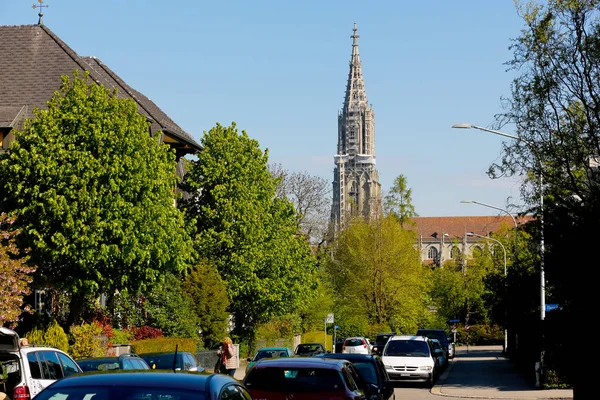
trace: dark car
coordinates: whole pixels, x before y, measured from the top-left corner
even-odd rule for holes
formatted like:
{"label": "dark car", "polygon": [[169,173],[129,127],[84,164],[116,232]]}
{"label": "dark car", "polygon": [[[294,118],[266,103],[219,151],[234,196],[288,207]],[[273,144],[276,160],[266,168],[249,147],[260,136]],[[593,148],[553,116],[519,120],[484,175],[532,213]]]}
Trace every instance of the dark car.
{"label": "dark car", "polygon": [[302,343],[297,346],[294,352],[294,356],[307,357],[311,357],[320,354],[327,353],[322,343]]}
{"label": "dark car", "polygon": [[334,354],[324,354],[315,356],[321,358],[342,359],[350,361],[354,365],[365,384],[368,398],[372,400],[386,400],[395,399],[393,382],[390,380],[380,356],[376,355],[354,354],[343,354],[338,353]]}
{"label": "dark car", "polygon": [[214,399],[241,400],[251,400],[251,396],[240,382],[226,375],[220,374],[200,374],[193,372],[182,372],[176,373],[147,370],[134,372],[126,371],[118,371],[110,373],[101,372],[88,374],[77,375],[60,379],[40,392],[34,399],[39,400],[59,399],[64,400],[79,400],[84,399],[105,400],[122,399],[135,400],[158,399],[185,400],[210,400]]}
{"label": "dark car", "polygon": [[200,372],[204,371],[204,368],[200,366],[194,354],[187,352],[162,352],[158,353],[147,353],[139,355],[147,362],[151,369],[168,370],[195,371]]}
{"label": "dark car", "polygon": [[394,336],[397,333],[393,332],[387,332],[385,333],[378,333],[373,344],[372,351],[373,354],[376,354],[381,356],[384,348],[386,344],[390,337]]}
{"label": "dark car", "polygon": [[350,361],[316,357],[293,357],[291,358],[267,359],[259,360],[246,376],[243,383],[254,399],[269,400],[277,400],[286,399],[303,400],[307,399],[316,400],[346,399],[361,400],[367,400],[364,384],[355,366]]}
{"label": "dark car", "polygon": [[447,335],[444,329],[418,329],[416,335],[425,336],[431,339],[438,339],[444,350],[448,359],[449,360],[454,358],[454,352],[450,353],[449,346],[450,346]]}
{"label": "dark car", "polygon": [[80,359],[75,360],[77,363],[84,372],[97,371],[123,370],[137,370],[150,369],[149,365],[140,357],[135,354],[127,353],[117,356],[99,357]]}

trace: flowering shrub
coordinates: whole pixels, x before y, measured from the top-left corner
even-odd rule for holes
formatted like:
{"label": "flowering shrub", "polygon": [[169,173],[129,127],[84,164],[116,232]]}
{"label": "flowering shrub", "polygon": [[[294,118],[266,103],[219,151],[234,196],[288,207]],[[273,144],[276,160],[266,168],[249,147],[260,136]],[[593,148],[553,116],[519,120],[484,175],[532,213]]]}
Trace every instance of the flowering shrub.
{"label": "flowering shrub", "polygon": [[163,337],[163,331],[157,328],[152,327],[148,326],[142,326],[140,327],[134,327],[130,328],[131,333],[132,332],[134,341],[135,340],[152,339],[156,338]]}

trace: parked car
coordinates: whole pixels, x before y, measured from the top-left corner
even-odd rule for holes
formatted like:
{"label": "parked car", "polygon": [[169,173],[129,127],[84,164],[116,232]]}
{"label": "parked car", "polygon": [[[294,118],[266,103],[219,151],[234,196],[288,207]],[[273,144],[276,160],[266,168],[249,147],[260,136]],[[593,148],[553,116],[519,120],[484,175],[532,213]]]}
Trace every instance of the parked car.
{"label": "parked car", "polygon": [[56,348],[33,346],[22,344],[17,332],[0,326],[0,368],[1,376],[6,376],[5,380],[0,383],[0,390],[13,399],[32,399],[38,395],[41,390],[58,379],[82,372],[81,368],[67,353]]}
{"label": "parked car", "polygon": [[336,337],[335,342],[334,354],[335,353],[341,353],[342,351],[343,345],[345,341],[346,338],[344,337]]}
{"label": "parked car", "polygon": [[449,360],[439,340],[435,339],[429,339],[433,352],[434,357],[436,358],[437,364],[439,371],[445,370],[448,366]]}
{"label": "parked car", "polygon": [[259,359],[268,358],[292,357],[294,355],[290,349],[286,347],[265,347],[259,349],[253,357],[247,359],[248,363],[246,367],[246,375]]}
{"label": "parked car", "polygon": [[294,353],[295,356],[306,357],[311,357],[315,355],[320,354],[327,353],[322,343],[303,343],[296,346]]}
{"label": "parked car", "polygon": [[386,344],[390,337],[394,336],[397,333],[393,332],[388,332],[386,333],[378,333],[373,344],[372,351],[372,353],[380,355],[382,355],[383,350]]}
{"label": "parked car", "polygon": [[337,359],[342,359],[350,361],[356,368],[359,374],[366,386],[366,391],[367,397],[371,400],[395,400],[394,388],[393,383],[390,379],[386,371],[380,356],[376,355],[354,354],[322,354],[314,357],[321,357]]}
{"label": "parked car", "polygon": [[76,362],[84,372],[96,371],[123,370],[137,370],[150,369],[150,367],[146,361],[137,355],[130,353],[126,353],[118,356],[104,357],[98,357],[81,359],[77,359]]}
{"label": "parked car", "polygon": [[454,339],[450,336],[447,337],[448,345],[448,359],[451,360],[455,357],[455,346]]}
{"label": "parked car", "polygon": [[177,373],[147,370],[148,371],[125,371],[118,373],[107,373],[101,372],[68,377],[57,381],[39,393],[37,400],[62,399],[60,400],[101,399],[166,399],[189,400],[206,399],[225,400],[251,400],[251,396],[242,384],[234,378],[221,374],[200,374],[192,372],[181,372]]}
{"label": "parked car", "polygon": [[390,378],[396,380],[400,380],[416,382],[425,382],[429,387],[433,386],[437,377],[436,362],[428,338],[424,336],[398,335],[390,338],[387,343],[383,351],[382,361]]}
{"label": "parked car", "polygon": [[342,349],[342,353],[351,354],[369,354],[371,353],[369,344],[364,337],[348,337],[344,342]]}
{"label": "parked car", "polygon": [[265,359],[259,360],[244,378],[243,383],[254,399],[268,400],[293,399],[302,400],[306,399],[317,400],[343,399],[366,400],[364,384],[355,366],[350,361],[316,357],[291,357],[293,358]]}
{"label": "parked car", "polygon": [[444,329],[418,329],[416,335],[421,335],[426,336],[430,338],[439,340],[445,352],[448,359],[453,359],[454,355],[450,355],[449,346],[449,342],[446,333]]}
{"label": "parked car", "polygon": [[147,362],[151,369],[170,370],[201,372],[205,369],[200,366],[194,354],[189,352],[158,352],[156,353],[150,353],[140,354],[140,357],[144,359]]}

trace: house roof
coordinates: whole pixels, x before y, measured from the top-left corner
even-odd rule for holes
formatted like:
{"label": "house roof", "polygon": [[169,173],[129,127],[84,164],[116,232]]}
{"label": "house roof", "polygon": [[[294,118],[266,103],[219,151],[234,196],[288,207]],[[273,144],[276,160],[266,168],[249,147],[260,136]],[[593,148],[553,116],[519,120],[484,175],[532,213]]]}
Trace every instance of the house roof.
{"label": "house roof", "polygon": [[0,127],[12,127],[15,123],[16,110],[25,106],[27,110],[22,117],[31,118],[34,106],[41,109],[47,108],[46,103],[61,86],[61,76],[72,76],[73,70],[89,71],[91,79],[109,89],[118,89],[118,96],[124,98],[132,98],[138,105],[139,112],[147,117],[152,124],[151,128],[153,132],[159,130],[193,152],[200,149],[200,145],[170,118],[151,100],[125,83],[120,77],[98,59],[93,57],[81,57],[47,27],[43,25],[21,25],[17,26],[0,26]]}
{"label": "house roof", "polygon": [[[413,218],[415,225],[408,228],[417,232],[417,234],[423,241],[430,240],[439,240],[443,234],[448,234],[449,241],[457,238],[462,239],[467,232],[472,232],[480,235],[487,236],[492,232],[496,231],[504,224],[511,228],[515,226],[510,216],[464,216],[462,217],[417,217]],[[522,225],[534,219],[530,216],[517,216],[515,219],[518,225]]]}

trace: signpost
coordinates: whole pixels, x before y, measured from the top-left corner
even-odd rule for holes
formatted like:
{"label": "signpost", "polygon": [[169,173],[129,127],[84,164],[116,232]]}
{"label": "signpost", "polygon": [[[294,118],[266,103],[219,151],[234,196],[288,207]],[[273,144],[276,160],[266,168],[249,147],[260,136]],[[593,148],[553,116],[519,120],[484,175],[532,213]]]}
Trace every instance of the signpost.
{"label": "signpost", "polygon": [[[326,344],[327,334],[326,332],[327,328],[327,324],[329,323],[333,324],[334,322],[334,315],[333,313],[329,313],[326,318],[325,321],[324,341],[324,346],[326,350]],[[333,345],[335,351],[335,341]]]}

